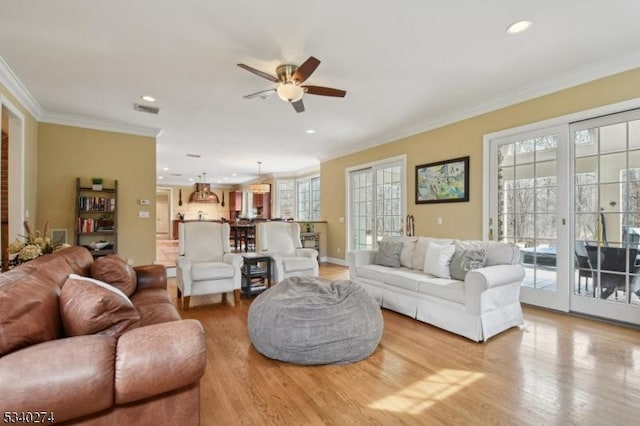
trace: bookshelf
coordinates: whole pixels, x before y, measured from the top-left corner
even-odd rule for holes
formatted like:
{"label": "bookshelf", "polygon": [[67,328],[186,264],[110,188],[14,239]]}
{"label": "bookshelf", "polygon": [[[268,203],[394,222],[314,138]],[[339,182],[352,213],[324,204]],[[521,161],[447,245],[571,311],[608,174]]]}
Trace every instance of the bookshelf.
{"label": "bookshelf", "polygon": [[[107,184],[98,189],[90,184],[84,185],[85,181],[90,183],[90,179],[82,180],[79,176],[76,180],[75,219],[75,244],[83,246],[89,249],[94,257],[117,253],[117,203],[118,183],[115,179],[111,185]],[[106,246],[96,250],[89,245],[94,242],[107,242]]]}

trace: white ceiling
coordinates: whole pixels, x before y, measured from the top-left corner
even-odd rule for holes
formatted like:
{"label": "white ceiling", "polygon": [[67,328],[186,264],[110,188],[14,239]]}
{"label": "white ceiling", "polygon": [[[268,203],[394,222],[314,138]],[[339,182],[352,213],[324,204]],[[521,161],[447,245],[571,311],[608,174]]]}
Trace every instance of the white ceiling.
{"label": "white ceiling", "polygon": [[[640,65],[640,2],[636,0],[460,0],[456,1],[406,0],[367,2],[329,0],[317,1],[193,0],[171,1],[147,0],[94,0],[22,1],[0,0],[0,56],[34,99],[41,121],[79,124],[99,128],[130,129],[141,134],[153,134],[158,128],[157,165],[159,184],[185,184],[205,171],[207,182],[240,183],[256,179],[258,161],[262,161],[262,174],[290,174],[319,167],[319,162],[456,120]],[[312,55],[323,61],[306,83],[348,90],[345,99],[304,95],[305,112],[299,114],[275,95],[268,99],[243,99],[244,95],[273,87],[272,83],[235,66],[241,62],[272,74],[280,63],[300,64]],[[144,93],[156,96],[161,113],[155,116],[133,111],[133,105]],[[515,36],[506,35],[506,26],[522,18],[534,21],[531,30]],[[186,158],[186,153],[201,154],[201,159]]]}

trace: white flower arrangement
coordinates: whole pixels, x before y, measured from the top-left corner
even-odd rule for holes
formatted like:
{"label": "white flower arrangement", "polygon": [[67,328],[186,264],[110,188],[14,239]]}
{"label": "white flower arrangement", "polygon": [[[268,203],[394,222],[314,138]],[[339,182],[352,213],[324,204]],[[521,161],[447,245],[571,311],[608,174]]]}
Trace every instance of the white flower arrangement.
{"label": "white flower arrangement", "polygon": [[10,259],[10,263],[15,266],[27,261],[34,259],[44,254],[47,254],[70,246],[69,244],[58,242],[54,242],[47,236],[49,229],[49,220],[47,220],[41,234],[39,230],[32,232],[28,222],[24,221],[24,226],[26,234],[20,236],[8,246],[8,251]]}

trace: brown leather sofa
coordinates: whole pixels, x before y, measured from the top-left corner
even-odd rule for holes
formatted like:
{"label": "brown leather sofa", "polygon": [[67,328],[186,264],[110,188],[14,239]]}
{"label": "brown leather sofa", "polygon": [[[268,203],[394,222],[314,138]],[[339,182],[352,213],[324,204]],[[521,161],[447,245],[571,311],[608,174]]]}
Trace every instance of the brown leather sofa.
{"label": "brown leather sofa", "polygon": [[[62,302],[71,273],[88,277],[95,263],[89,251],[81,247],[71,247],[36,259],[0,275],[0,413],[21,423],[38,417],[44,424],[53,416],[56,424],[127,425],[199,425],[199,381],[205,370],[206,354],[204,331],[199,321],[181,319],[167,292],[166,272],[163,266],[153,265],[131,268],[134,279],[130,298],[135,321],[129,321],[115,334],[108,330],[88,335],[69,335]],[[98,302],[82,295],[75,298],[76,308],[92,310],[106,304],[101,298]]]}

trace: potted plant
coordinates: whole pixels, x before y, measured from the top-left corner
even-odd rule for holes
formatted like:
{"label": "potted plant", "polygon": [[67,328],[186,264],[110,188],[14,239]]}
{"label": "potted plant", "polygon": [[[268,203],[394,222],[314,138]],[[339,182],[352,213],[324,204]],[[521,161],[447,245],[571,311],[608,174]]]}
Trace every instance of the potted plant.
{"label": "potted plant", "polygon": [[95,177],[91,179],[92,183],[92,190],[97,191],[101,191],[102,189],[103,180],[104,179]]}

